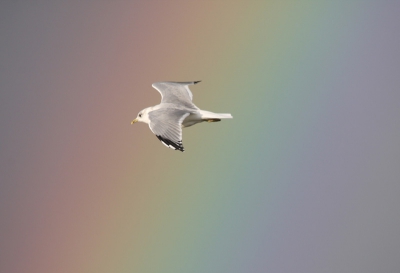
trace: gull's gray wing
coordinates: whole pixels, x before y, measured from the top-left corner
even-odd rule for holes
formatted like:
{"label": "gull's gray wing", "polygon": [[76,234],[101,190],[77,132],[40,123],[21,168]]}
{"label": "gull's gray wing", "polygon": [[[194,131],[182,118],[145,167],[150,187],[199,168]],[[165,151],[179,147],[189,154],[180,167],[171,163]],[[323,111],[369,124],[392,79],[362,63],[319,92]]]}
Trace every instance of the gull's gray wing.
{"label": "gull's gray wing", "polygon": [[184,148],[182,144],[182,128],[181,126],[183,121],[190,113],[184,110],[179,109],[165,108],[160,109],[149,112],[149,117],[150,121],[149,126],[151,130],[164,145],[172,149],[177,150],[184,151]]}
{"label": "gull's gray wing", "polygon": [[192,82],[157,82],[152,84],[152,87],[156,89],[161,94],[162,98],[161,103],[171,103],[176,104],[183,105],[190,108],[197,108],[192,102],[193,96],[189,88],[189,85],[196,84],[201,81],[194,81]]}

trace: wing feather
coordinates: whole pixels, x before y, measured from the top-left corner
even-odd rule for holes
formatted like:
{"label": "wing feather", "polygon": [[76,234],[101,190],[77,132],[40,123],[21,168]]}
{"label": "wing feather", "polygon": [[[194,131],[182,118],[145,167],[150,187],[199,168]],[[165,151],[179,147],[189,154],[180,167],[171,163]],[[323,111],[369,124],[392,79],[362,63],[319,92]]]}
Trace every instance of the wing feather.
{"label": "wing feather", "polygon": [[182,144],[182,122],[190,113],[184,110],[178,109],[166,108],[163,108],[149,112],[149,117],[150,121],[149,126],[151,130],[164,145],[172,149],[177,150],[184,151],[184,148]]}
{"label": "wing feather", "polygon": [[156,89],[160,93],[162,97],[161,103],[168,103],[179,104],[191,108],[198,108],[192,103],[193,95],[189,88],[189,85],[196,84],[201,81],[195,81],[191,82],[157,82],[152,84],[152,87]]}

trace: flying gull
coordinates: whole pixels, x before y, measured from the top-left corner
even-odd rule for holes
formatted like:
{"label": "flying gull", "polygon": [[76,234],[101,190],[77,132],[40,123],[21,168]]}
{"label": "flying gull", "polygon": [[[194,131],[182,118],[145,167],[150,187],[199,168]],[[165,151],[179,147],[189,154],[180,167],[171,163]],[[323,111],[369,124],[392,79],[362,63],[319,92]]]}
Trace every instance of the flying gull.
{"label": "flying gull", "polygon": [[164,145],[172,149],[184,152],[184,148],[182,144],[182,128],[188,127],[204,121],[211,122],[216,122],[226,118],[232,118],[231,114],[225,114],[215,113],[199,109],[192,101],[193,96],[189,88],[190,85],[199,83],[201,81],[196,81],[192,82],[159,82],[152,84],[152,87],[156,89],[162,96],[161,103],[155,106],[146,108],[139,112],[137,117],[130,123],[143,122],[149,124],[150,129]]}

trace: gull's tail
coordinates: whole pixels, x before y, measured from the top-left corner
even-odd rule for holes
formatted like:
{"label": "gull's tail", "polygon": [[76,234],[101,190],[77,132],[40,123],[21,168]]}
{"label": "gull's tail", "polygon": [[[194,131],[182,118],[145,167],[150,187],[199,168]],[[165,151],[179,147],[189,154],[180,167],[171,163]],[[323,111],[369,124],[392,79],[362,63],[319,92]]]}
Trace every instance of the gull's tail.
{"label": "gull's tail", "polygon": [[222,119],[233,118],[231,114],[227,113],[215,113],[203,110],[200,110],[201,118],[206,121],[212,122],[213,121],[219,121]]}

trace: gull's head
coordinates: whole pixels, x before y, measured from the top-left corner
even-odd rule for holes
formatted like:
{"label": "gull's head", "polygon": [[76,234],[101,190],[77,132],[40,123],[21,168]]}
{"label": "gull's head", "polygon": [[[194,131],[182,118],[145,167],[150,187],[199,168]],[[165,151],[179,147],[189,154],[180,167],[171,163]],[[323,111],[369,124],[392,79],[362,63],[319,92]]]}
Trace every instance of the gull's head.
{"label": "gull's head", "polygon": [[148,108],[146,108],[140,111],[137,116],[131,123],[132,124],[136,123],[137,122],[143,122],[148,124],[150,122],[148,114],[149,110],[150,112],[150,107]]}

